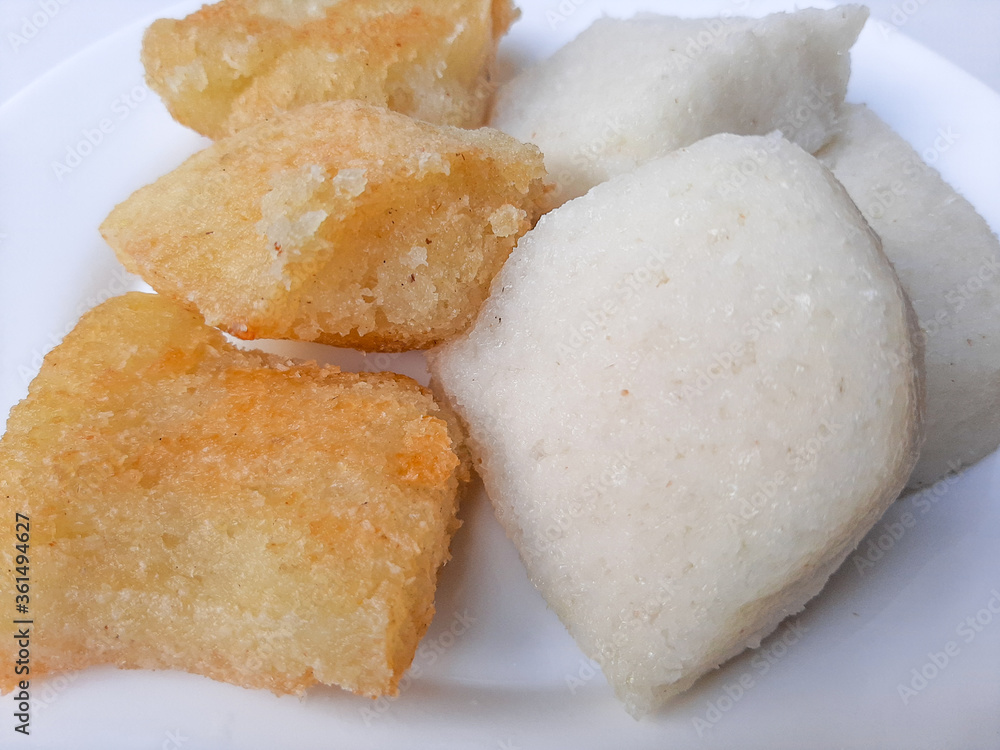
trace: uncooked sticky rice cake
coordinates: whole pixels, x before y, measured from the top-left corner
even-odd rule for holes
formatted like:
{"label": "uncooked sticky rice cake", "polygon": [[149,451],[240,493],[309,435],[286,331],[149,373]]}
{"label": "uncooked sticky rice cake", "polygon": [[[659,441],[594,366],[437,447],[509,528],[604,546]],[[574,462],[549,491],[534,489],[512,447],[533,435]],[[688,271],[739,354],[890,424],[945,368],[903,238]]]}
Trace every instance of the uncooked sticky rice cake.
{"label": "uncooked sticky rice cake", "polygon": [[978,461],[1000,445],[1000,241],[971,205],[922,160],[915,150],[872,111],[860,105],[847,105],[841,120],[842,131],[818,156],[842,182],[880,239],[918,315],[925,343],[927,382],[927,438],[909,484],[914,488],[929,484],[943,475]]}
{"label": "uncooked sticky rice cake", "polygon": [[612,176],[628,172],[643,162],[716,133],[767,134],[776,129],[810,152],[822,147],[833,135],[837,106],[843,102],[850,71],[849,52],[868,16],[866,7],[847,5],[831,10],[810,9],[753,19],[739,18],[685,19],[644,14],[628,20],[602,18],[548,59],[517,76],[498,91],[490,124],[520,139],[537,144],[545,155],[547,169],[558,186],[557,197],[564,202]]}
{"label": "uncooked sticky rice cake", "polygon": [[[179,669],[247,687],[297,694],[314,684],[338,685],[368,697],[394,693],[432,616],[438,569],[447,559],[463,468],[457,454],[461,440],[453,419],[413,380],[389,373],[354,374],[235,348],[193,314],[161,296],[133,293],[110,300],[89,312],[45,360],[25,399],[13,408],[0,447],[0,511],[12,521],[19,512],[30,526],[31,679],[99,664],[144,669]],[[0,592],[14,602],[15,544],[0,546]],[[0,639],[0,661],[12,666],[17,642]],[[0,672],[0,692],[18,684],[13,668]]]}
{"label": "uncooked sticky rice cake", "polygon": [[174,119],[214,140],[283,111],[314,102],[359,99],[435,123],[475,128],[484,124],[492,92],[490,79],[498,43],[518,13],[508,0],[221,0],[180,20],[160,19],[151,25],[143,39],[142,58],[148,83],[162,98]]}
{"label": "uncooked sticky rice cake", "polygon": [[115,207],[100,230],[123,264],[158,291],[201,312],[207,322],[241,338],[289,338],[378,351],[396,351],[429,347],[467,328],[489,291],[490,283],[520,236],[537,221],[544,195],[542,157],[537,148],[490,129],[471,131],[432,125],[358,101],[307,105],[220,140]]}
{"label": "uncooked sticky rice cake", "polygon": [[430,354],[432,374],[468,427],[474,458],[499,518],[516,544],[532,579],[587,655],[597,660],[630,712],[644,715],[765,635],[811,599],[902,489],[916,459],[920,438],[921,366],[915,318],[876,237],[841,186],[815,159],[783,139],[717,135],[613,179],[545,216],[519,244],[494,284],[494,292],[471,331]]}

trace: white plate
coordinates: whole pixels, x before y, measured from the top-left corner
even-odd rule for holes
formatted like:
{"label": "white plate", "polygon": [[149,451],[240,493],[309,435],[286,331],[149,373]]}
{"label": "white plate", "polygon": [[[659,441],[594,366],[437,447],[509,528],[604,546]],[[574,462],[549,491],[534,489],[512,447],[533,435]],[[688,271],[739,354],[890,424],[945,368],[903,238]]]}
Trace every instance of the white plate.
{"label": "white plate", "polygon": [[[763,747],[1000,748],[1000,611],[1000,549],[1000,463],[996,454],[925,495],[901,499],[866,541],[889,548],[873,565],[860,568],[852,558],[790,628],[714,673],[657,716],[636,723],[625,712],[527,580],[516,553],[499,528],[481,492],[469,501],[439,588],[437,615],[416,659],[421,675],[405,682],[399,699],[374,703],[335,689],[312,689],[302,700],[239,688],[178,672],[121,672],[103,667],[33,685],[31,736],[14,738],[12,698],[0,699],[0,746],[43,748],[272,748],[276,747],[683,748]],[[89,48],[9,100],[0,115],[0,415],[23,396],[44,355],[88,308],[106,298],[143,285],[122,271],[96,229],[112,206],[208,142],[176,124],[143,85],[138,57],[141,23]],[[1000,226],[1000,99],[989,89],[886,25],[870,24],[855,49],[850,99],[868,102],[964,192],[997,230]],[[624,16],[641,7],[670,12],[677,3],[570,1],[531,4],[504,44],[506,65],[547,55],[577,33],[602,11]],[[362,355],[286,344],[279,347],[355,368],[392,369],[422,376],[421,356]],[[747,0],[702,4],[703,13],[742,9]],[[752,14],[790,7],[790,1],[754,2]],[[946,667],[933,665],[949,642],[953,642]],[[199,5],[191,1],[175,8],[178,16]],[[915,690],[904,703],[899,685]]]}

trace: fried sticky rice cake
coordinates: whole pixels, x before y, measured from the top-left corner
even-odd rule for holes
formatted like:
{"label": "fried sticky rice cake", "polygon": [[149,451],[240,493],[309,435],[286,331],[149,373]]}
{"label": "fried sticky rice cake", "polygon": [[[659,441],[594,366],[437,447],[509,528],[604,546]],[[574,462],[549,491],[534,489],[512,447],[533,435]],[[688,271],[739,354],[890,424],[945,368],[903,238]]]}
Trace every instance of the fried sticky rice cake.
{"label": "fried sticky rice cake", "polygon": [[[297,694],[314,683],[335,684],[368,697],[393,693],[431,619],[438,568],[448,559],[462,465],[456,454],[460,438],[451,420],[416,382],[392,373],[356,374],[237,349],[195,315],[163,297],[132,292],[93,309],[46,359],[25,400],[13,408],[0,447],[0,504],[6,517],[21,513],[30,518],[30,616],[33,620],[31,677],[108,664],[123,668],[179,669],[247,687]],[[13,600],[14,544],[0,548],[4,596]],[[9,637],[0,644],[0,659],[12,665],[17,646]],[[12,669],[4,670],[0,688],[11,691],[17,680]]]}
{"label": "fried sticky rice cake", "polygon": [[208,323],[241,338],[294,338],[368,350],[395,351],[430,347],[467,328],[487,295],[493,278],[520,237],[537,220],[544,197],[544,165],[538,149],[490,129],[470,131],[427,124],[387,110],[355,102],[312,104],[218,142],[115,207],[100,229],[125,266],[159,291],[200,311]]}
{"label": "fried sticky rice cake", "polygon": [[214,139],[303,104],[334,100],[359,99],[435,123],[475,128],[484,124],[492,90],[490,78],[498,43],[518,14],[508,0],[330,0],[306,3],[276,0],[227,0],[205,7],[181,20],[161,19],[153,23],[144,36],[142,58],[150,87],[159,93],[175,120]]}

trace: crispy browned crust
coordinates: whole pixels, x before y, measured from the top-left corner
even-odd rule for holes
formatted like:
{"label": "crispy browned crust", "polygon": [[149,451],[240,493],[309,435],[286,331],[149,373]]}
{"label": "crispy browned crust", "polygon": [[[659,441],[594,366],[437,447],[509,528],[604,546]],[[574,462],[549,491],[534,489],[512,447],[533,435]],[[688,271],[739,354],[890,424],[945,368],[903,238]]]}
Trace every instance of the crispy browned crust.
{"label": "crispy browned crust", "polygon": [[489,285],[521,235],[533,226],[544,207],[544,167],[540,151],[491,129],[472,131],[436,126],[358,102],[312,104],[247,129],[211,146],[116,207],[100,229],[125,266],[142,277],[159,292],[202,312],[207,322],[241,338],[293,338],[375,351],[395,351],[429,348],[466,329],[489,293]]}
{"label": "crispy browned crust", "polygon": [[490,80],[498,42],[517,15],[509,0],[340,0],[310,14],[308,4],[274,0],[226,0],[204,7],[182,20],[160,19],[151,25],[143,39],[142,58],[150,87],[157,91],[176,120],[211,138],[220,138],[281,111],[316,102],[357,99],[440,124],[473,127],[483,126],[492,93]]}
{"label": "crispy browned crust", "polygon": [[[445,562],[456,521],[460,439],[453,419],[414,381],[392,373],[354,374],[236,349],[194,315],[161,296],[130,293],[95,308],[47,357],[25,400],[13,408],[0,447],[0,510],[7,519],[20,512],[30,517],[30,608],[33,624],[30,679],[104,663],[124,668],[180,669],[243,686],[297,694],[314,683],[335,684],[369,697],[393,693],[431,619],[438,567]],[[13,602],[14,543],[0,545],[2,596]],[[0,641],[0,662],[12,666],[17,646],[10,637]],[[0,690],[11,691],[17,680],[12,667],[0,671]]]}

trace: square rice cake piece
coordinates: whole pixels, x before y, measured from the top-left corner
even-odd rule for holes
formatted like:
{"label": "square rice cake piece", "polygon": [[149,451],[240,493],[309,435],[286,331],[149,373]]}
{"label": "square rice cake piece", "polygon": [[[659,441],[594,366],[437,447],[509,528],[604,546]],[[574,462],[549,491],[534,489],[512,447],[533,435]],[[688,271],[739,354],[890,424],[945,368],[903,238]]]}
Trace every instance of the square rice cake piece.
{"label": "square rice cake piece", "polygon": [[543,158],[537,148],[486,128],[474,131],[431,125],[388,110],[356,102],[334,102],[303,106],[215,143],[116,206],[100,229],[124,266],[162,293],[200,312],[207,323],[242,339],[270,338],[297,339],[373,351],[399,351],[429,348],[467,329],[489,293],[490,284],[520,237],[531,228],[546,206]]}
{"label": "square rice cake piece", "polygon": [[148,84],[160,95],[174,119],[215,140],[284,111],[315,102],[358,99],[434,123],[474,128],[484,124],[493,89],[491,81],[498,43],[519,13],[508,0],[221,0],[179,20],[165,18],[153,22],[143,38],[142,56]]}
{"label": "square rice cake piece", "polygon": [[[462,465],[456,423],[412,380],[392,373],[355,374],[235,348],[194,314],[161,296],[131,292],[92,309],[47,357],[26,398],[12,409],[0,447],[0,505],[5,518],[29,517],[30,617],[33,621],[31,678],[105,663],[123,668],[179,669],[247,687],[297,694],[314,683],[335,684],[368,697],[393,693],[431,619],[438,568],[448,559]],[[12,542],[0,548],[4,600],[13,601],[18,552]],[[0,644],[0,659],[12,665],[17,646],[9,637]],[[10,691],[18,679],[11,668],[0,679],[0,690]]]}

